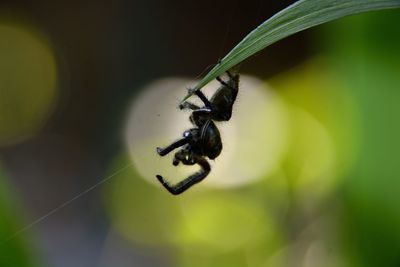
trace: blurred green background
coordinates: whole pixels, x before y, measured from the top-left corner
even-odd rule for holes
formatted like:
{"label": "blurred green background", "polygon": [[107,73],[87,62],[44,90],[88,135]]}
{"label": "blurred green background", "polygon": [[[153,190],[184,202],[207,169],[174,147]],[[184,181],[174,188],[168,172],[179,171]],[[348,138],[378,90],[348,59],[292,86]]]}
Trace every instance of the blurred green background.
{"label": "blurred green background", "polygon": [[[118,266],[231,267],[308,266],[400,266],[400,173],[398,152],[400,148],[400,104],[400,11],[392,10],[357,15],[308,30],[279,42],[242,64],[243,82],[232,120],[222,127],[222,139],[227,141],[220,159],[212,163],[215,176],[177,197],[171,196],[155,182],[155,174],[184,168],[172,167],[170,157],[153,159],[155,147],[165,145],[172,141],[167,132],[178,138],[185,126],[176,126],[183,120],[187,123],[188,114],[177,111],[176,106],[188,83],[225,54],[252,29],[292,1],[180,1],[89,1],[73,3],[69,1],[5,1],[0,1],[0,266]],[[133,166],[122,171],[93,190],[34,224],[35,221],[132,162]],[[253,95],[247,85],[256,78],[258,93]],[[182,87],[173,94],[175,83]],[[187,167],[187,174],[196,171]],[[175,181],[185,176],[171,177]],[[158,87],[173,88],[164,91]],[[257,101],[263,95],[267,100]]]}

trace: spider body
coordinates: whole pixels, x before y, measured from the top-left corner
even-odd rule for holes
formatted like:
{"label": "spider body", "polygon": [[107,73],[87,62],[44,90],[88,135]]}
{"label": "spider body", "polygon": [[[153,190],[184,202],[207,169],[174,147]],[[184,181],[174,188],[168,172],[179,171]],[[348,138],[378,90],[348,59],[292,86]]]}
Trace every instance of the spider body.
{"label": "spider body", "polygon": [[218,77],[217,79],[221,84],[210,100],[199,90],[194,92],[203,102],[204,106],[200,107],[188,101],[183,102],[179,107],[182,109],[188,109],[192,110],[190,120],[195,127],[187,130],[183,133],[183,137],[164,148],[157,148],[157,152],[160,156],[164,156],[180,146],[182,148],[174,154],[173,165],[177,166],[180,162],[185,165],[192,165],[196,164],[200,165],[201,169],[175,185],[171,185],[160,175],[155,175],[161,184],[171,193],[175,195],[182,193],[193,185],[204,179],[209,173],[211,169],[206,157],[210,159],[214,159],[219,156],[222,150],[222,143],[219,131],[214,121],[227,121],[231,118],[233,105],[236,99],[239,87],[239,74],[232,74],[228,71],[229,81],[224,81]]}

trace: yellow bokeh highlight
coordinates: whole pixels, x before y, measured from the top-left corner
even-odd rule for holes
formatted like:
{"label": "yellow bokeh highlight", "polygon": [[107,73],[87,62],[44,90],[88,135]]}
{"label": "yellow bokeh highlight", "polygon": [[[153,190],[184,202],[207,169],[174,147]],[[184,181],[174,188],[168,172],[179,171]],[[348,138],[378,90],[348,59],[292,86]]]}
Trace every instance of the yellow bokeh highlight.
{"label": "yellow bokeh highlight", "polygon": [[287,104],[290,110],[291,130],[290,142],[288,154],[283,166],[291,185],[300,198],[309,201],[313,199],[328,196],[340,183],[342,178],[355,162],[357,155],[357,149],[359,145],[359,136],[358,115],[356,103],[338,74],[329,66],[329,62],[321,58],[316,58],[274,78],[269,81],[279,92]]}
{"label": "yellow bokeh highlight", "polygon": [[182,241],[185,246],[199,247],[199,254],[206,253],[210,251],[221,253],[247,247],[266,240],[273,242],[276,237],[276,226],[269,216],[268,211],[264,209],[254,199],[237,194],[221,193],[217,194],[206,194],[198,195],[190,199],[190,202],[182,203],[184,218],[182,229],[186,230],[182,234]]}
{"label": "yellow bokeh highlight", "polygon": [[282,97],[291,105],[301,108],[318,121],[325,129],[332,139],[335,152],[337,155],[335,165],[335,169],[339,175],[345,173],[352,166],[356,159],[359,145],[359,115],[358,108],[350,89],[338,72],[331,67],[329,60],[322,58],[314,58],[299,66],[275,77],[269,81],[273,87],[277,89]]}
{"label": "yellow bokeh highlight", "polygon": [[57,94],[56,88],[57,82],[57,76],[56,61],[48,41],[40,34],[27,27],[10,23],[4,23],[0,22],[0,146],[15,143],[24,140],[39,130],[43,125],[54,107]]}
{"label": "yellow bokeh highlight", "polygon": [[336,156],[331,136],[322,124],[317,121],[311,114],[300,108],[292,107],[292,126],[291,130],[292,134],[292,141],[285,166],[285,169],[292,184],[298,193],[309,195],[325,195],[331,190],[335,188],[337,177],[334,167],[335,166]]}

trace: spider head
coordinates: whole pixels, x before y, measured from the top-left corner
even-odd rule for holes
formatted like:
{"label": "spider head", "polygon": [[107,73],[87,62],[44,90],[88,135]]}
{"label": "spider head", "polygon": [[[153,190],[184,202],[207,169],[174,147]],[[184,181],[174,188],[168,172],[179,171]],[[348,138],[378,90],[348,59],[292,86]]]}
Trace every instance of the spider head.
{"label": "spider head", "polygon": [[176,166],[181,162],[186,165],[194,165],[195,163],[194,157],[195,153],[193,152],[192,147],[190,144],[187,144],[181,149],[177,152],[175,153],[173,161],[173,165]]}

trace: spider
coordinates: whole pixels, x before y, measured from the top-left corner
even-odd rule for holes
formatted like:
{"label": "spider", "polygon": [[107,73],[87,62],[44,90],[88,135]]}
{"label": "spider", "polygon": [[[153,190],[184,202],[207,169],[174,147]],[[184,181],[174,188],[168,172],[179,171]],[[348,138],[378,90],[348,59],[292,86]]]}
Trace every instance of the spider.
{"label": "spider", "polygon": [[193,91],[205,105],[200,107],[188,101],[183,102],[179,106],[180,109],[191,109],[190,121],[195,127],[187,130],[183,133],[183,137],[164,148],[157,147],[156,151],[160,156],[164,156],[180,146],[182,148],[174,154],[173,165],[176,166],[181,162],[185,165],[192,165],[196,164],[200,165],[201,169],[175,185],[171,185],[160,175],[156,175],[159,182],[172,194],[176,195],[185,191],[195,184],[203,180],[209,173],[211,169],[206,157],[212,160],[219,156],[222,150],[222,143],[219,131],[214,122],[215,121],[227,121],[231,118],[233,105],[236,99],[239,87],[239,73],[232,74],[227,70],[229,80],[225,81],[218,77],[216,78],[221,84],[210,100],[199,90]]}

